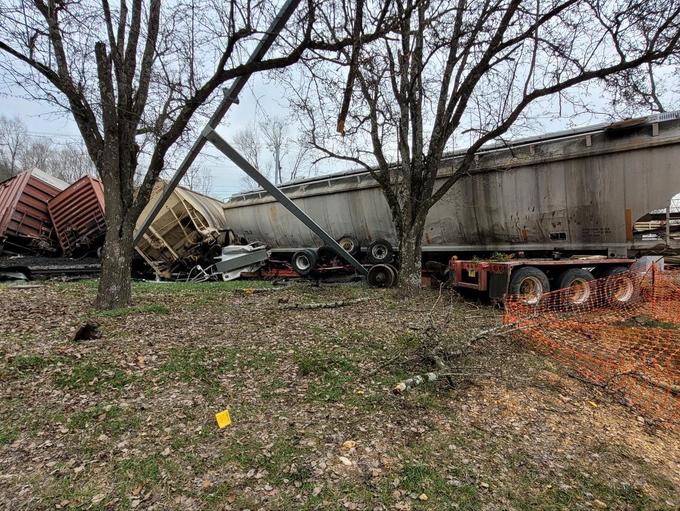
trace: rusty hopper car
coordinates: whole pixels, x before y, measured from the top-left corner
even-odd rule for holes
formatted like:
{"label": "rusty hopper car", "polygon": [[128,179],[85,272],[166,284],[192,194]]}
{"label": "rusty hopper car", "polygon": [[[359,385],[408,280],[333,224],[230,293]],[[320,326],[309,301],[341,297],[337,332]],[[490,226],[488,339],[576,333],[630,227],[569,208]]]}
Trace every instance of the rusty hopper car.
{"label": "rusty hopper car", "polygon": [[[221,253],[221,246],[228,243],[229,232],[220,201],[178,186],[136,246],[136,250],[160,277],[167,278],[189,271],[197,265],[210,266]],[[140,216],[137,224],[138,228],[142,225],[162,191],[164,183],[160,182],[155,188],[149,203]]]}
{"label": "rusty hopper car", "polygon": [[20,254],[53,253],[58,251],[58,244],[48,212],[48,202],[68,186],[66,183],[39,170],[35,169],[23,172],[12,178],[0,183],[0,251],[6,254],[16,253]]}
{"label": "rusty hopper car", "polygon": [[71,185],[49,201],[48,208],[51,219],[64,255],[70,257],[94,252],[103,244],[106,228],[104,215],[105,207],[103,188],[101,181],[89,176],[84,176]]}
{"label": "rusty hopper car", "polygon": [[[460,180],[429,213],[423,240],[424,258],[446,260],[453,254],[491,254],[495,252],[521,253],[530,257],[582,254],[602,255],[609,257],[632,257],[652,252],[661,253],[680,248],[677,226],[655,235],[635,230],[636,222],[659,210],[665,211],[674,195],[680,193],[680,114],[670,113],[636,120],[597,126],[496,145],[481,150],[470,175]],[[395,246],[397,241],[388,206],[378,185],[368,172],[361,170],[292,182],[282,186],[283,191],[336,238],[350,236],[364,244],[380,238]],[[319,246],[319,240],[301,223],[262,190],[233,196],[224,206],[227,223],[240,236],[265,243],[277,252],[293,253],[298,250]],[[455,153],[444,159],[438,178],[440,183],[450,175],[460,153]]]}

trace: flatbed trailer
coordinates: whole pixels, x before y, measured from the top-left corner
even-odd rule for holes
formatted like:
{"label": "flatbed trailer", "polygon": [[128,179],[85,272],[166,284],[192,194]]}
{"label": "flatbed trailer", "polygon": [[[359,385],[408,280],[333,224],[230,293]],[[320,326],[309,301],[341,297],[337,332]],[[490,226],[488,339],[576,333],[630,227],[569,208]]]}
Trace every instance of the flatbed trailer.
{"label": "flatbed trailer", "polygon": [[506,261],[493,261],[463,260],[453,257],[449,262],[448,283],[454,288],[474,290],[487,295],[492,301],[501,302],[510,296],[517,296],[522,301],[528,304],[538,303],[544,295],[552,290],[570,288],[569,299],[573,304],[586,303],[591,299],[589,282],[596,278],[607,277],[616,277],[616,284],[611,287],[612,299],[624,304],[635,297],[634,283],[628,272],[639,261],[628,258],[596,258],[590,257],[563,259],[514,259]]}

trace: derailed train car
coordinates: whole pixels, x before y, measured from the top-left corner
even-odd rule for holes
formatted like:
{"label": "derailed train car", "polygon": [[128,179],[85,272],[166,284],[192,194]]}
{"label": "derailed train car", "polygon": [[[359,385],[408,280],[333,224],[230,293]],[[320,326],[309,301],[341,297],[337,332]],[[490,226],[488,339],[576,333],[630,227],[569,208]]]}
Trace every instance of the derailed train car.
{"label": "derailed train car", "polygon": [[[542,136],[486,147],[479,152],[468,176],[459,180],[429,212],[423,236],[423,258],[429,268],[458,287],[486,292],[494,299],[503,299],[508,295],[521,295],[526,303],[537,303],[550,288],[574,288],[574,304],[589,301],[589,281],[597,277],[613,278],[617,284],[612,286],[612,300],[625,303],[634,298],[635,282],[624,276],[640,256],[652,254],[673,254],[680,250],[680,215],[668,205],[680,189],[680,114],[670,113]],[[359,258],[371,265],[367,275],[369,283],[387,288],[395,282],[398,263],[397,240],[387,202],[371,173],[361,170],[297,181],[283,185],[282,190],[344,246],[356,252],[360,244]],[[279,257],[289,257],[294,270],[303,275],[312,273],[328,250],[316,250],[320,240],[261,189],[235,196],[223,206],[229,226],[240,236],[268,244]],[[437,177],[440,185],[453,173],[462,151],[445,157]]]}
{"label": "derailed train car", "polygon": [[[186,273],[198,265],[209,267],[222,252],[222,246],[230,244],[234,241],[223,213],[222,205],[220,201],[182,187],[177,187],[136,246],[136,250],[157,275],[164,278],[171,278],[179,273]],[[141,226],[166,185],[160,181],[154,189],[149,203],[140,216],[136,227]]]}
{"label": "derailed train car", "polygon": [[83,176],[49,201],[48,208],[51,220],[64,256],[69,257],[88,255],[95,255],[103,244],[106,231],[104,189],[101,181],[91,176]]}
{"label": "derailed train car", "polygon": [[0,184],[0,253],[9,254],[56,254],[59,250],[59,246],[49,214],[48,207],[48,202],[68,186],[65,182],[37,169],[25,171],[5,181]]}
{"label": "derailed train car", "polygon": [[[424,254],[451,254],[507,252],[522,252],[526,254],[594,254],[623,257],[680,248],[676,225],[670,221],[654,235],[636,227],[654,211],[662,220],[672,197],[680,192],[680,114],[674,113],[538,137],[486,148],[481,151],[469,176],[458,181],[428,215],[423,241]],[[397,241],[388,206],[380,188],[368,172],[362,170],[296,181],[282,186],[282,190],[334,237],[352,236],[364,244],[381,237],[396,247]],[[302,248],[320,246],[320,240],[264,191],[256,190],[232,197],[224,206],[226,220],[236,233],[250,240],[263,241],[275,251],[292,253]],[[437,179],[440,184],[450,175],[460,154],[453,154],[444,160]]]}

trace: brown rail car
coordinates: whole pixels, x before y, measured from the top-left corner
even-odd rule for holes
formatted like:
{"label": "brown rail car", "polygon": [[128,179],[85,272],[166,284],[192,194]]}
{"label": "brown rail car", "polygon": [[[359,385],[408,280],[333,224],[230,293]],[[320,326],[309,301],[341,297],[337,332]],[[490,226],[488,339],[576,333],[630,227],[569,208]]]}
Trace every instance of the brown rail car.
{"label": "brown rail car", "polygon": [[37,169],[33,169],[22,173],[10,179],[0,183],[0,252],[28,253],[53,252],[58,251],[58,245],[53,229],[48,210],[48,202],[68,186],[66,183]]}
{"label": "brown rail car", "polygon": [[105,217],[105,203],[102,182],[90,176],[84,176],[49,201],[48,206],[49,213],[60,245],[64,255],[69,257],[93,251],[102,245],[106,230]]}

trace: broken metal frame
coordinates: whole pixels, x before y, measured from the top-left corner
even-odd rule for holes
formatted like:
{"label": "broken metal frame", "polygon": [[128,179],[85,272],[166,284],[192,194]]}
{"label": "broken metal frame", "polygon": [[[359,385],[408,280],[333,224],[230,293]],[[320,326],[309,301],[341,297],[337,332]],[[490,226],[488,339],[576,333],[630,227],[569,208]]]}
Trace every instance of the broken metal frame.
{"label": "broken metal frame", "polygon": [[352,266],[362,275],[366,276],[368,272],[365,267],[348,252],[331,236],[302,210],[286,195],[263,175],[211,127],[207,126],[202,133],[202,137],[209,141],[221,152],[234,163],[298,219],[318,236],[343,259]]}
{"label": "broken metal frame", "polygon": [[[225,91],[224,97],[199,137],[194,143],[171,179],[165,187],[161,196],[154,205],[149,214],[135,234],[134,241],[135,245],[140,241],[185,174],[205,145],[208,140],[268,192],[289,211],[315,233],[343,259],[357,270],[363,276],[367,275],[367,269],[359,262],[320,226],[234,149],[215,130],[233,103],[238,103],[238,97],[252,73],[237,78],[229,89]],[[262,60],[264,56],[299,4],[301,0],[287,0],[249,58],[248,64]]]}

